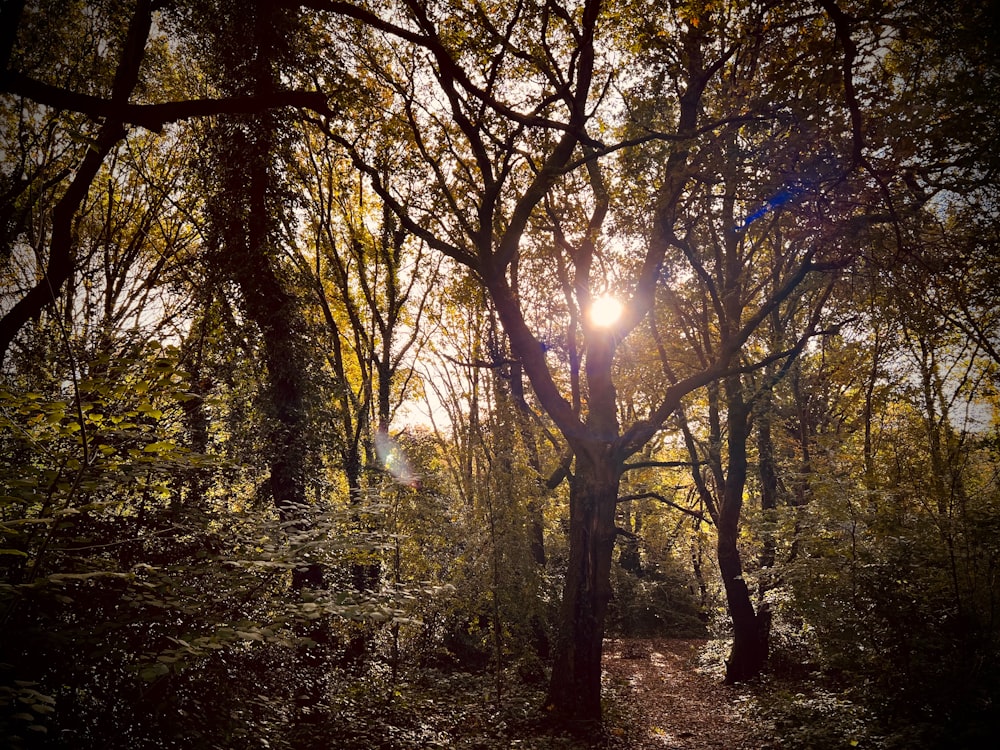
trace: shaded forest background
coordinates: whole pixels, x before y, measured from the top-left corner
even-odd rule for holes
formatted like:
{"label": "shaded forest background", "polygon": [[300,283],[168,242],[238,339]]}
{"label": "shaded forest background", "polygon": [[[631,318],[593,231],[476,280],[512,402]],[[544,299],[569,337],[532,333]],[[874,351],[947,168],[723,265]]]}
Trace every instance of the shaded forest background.
{"label": "shaded forest background", "polygon": [[[613,743],[622,708],[600,679],[605,635],[708,638],[703,661],[722,680],[754,687],[745,710],[779,748],[991,748],[1000,715],[1000,384],[999,29],[995,4],[969,0],[680,1],[280,0],[4,0],[0,8],[0,733],[10,747],[230,748],[567,746],[539,727],[567,727]],[[595,301],[620,302],[620,318],[592,317]]]}

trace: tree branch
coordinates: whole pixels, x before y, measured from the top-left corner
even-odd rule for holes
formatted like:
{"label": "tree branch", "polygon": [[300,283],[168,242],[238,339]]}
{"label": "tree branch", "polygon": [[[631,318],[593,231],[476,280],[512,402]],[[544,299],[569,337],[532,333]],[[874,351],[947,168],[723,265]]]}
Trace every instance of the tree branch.
{"label": "tree branch", "polygon": [[696,462],[676,460],[677,461],[645,461],[623,464],[623,471],[645,468],[673,468],[690,467],[704,464],[705,462]]}
{"label": "tree branch", "polygon": [[[337,0],[280,0],[280,4],[289,7],[302,7],[353,19],[380,31],[423,48],[432,55],[440,69],[467,93],[505,118],[526,127],[538,127],[571,133],[581,142],[599,148],[602,144],[586,135],[572,119],[566,123],[544,117],[538,114],[542,107],[528,113],[520,112],[501,102],[488,91],[477,85],[461,67],[433,29],[428,18],[420,24],[425,27],[426,34],[387,20],[373,12],[350,3]],[[584,15],[593,16],[593,11],[587,11]]]}
{"label": "tree branch", "polygon": [[[710,518],[699,512],[683,506],[656,492],[646,492],[630,495],[622,496],[617,499],[617,503],[627,502],[632,500],[651,499],[661,502],[687,515],[709,524],[713,523]],[[674,489],[682,489],[682,487],[677,487]]]}
{"label": "tree branch", "polygon": [[864,140],[864,125],[859,102],[853,79],[853,67],[858,51],[857,46],[851,35],[851,19],[837,4],[834,0],[818,0],[832,21],[844,52],[842,70],[845,98],[851,120],[852,142],[852,165],[859,165],[863,162]]}
{"label": "tree branch", "polygon": [[160,132],[166,124],[192,118],[224,114],[257,114],[271,109],[290,107],[310,110],[322,114],[332,114],[326,96],[323,92],[280,90],[257,96],[241,96],[212,99],[198,99],[149,104],[137,104],[80,93],[45,83],[14,71],[8,71],[0,82],[0,89],[7,93],[26,98],[59,111],[69,111],[81,113],[95,120],[109,120],[142,127],[153,132]]}

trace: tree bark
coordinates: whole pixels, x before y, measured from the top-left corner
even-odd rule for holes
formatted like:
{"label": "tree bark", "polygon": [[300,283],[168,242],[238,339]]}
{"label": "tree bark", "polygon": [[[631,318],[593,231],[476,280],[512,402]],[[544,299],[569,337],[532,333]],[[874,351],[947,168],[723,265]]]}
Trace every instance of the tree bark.
{"label": "tree bark", "polygon": [[749,408],[743,401],[739,379],[734,377],[726,383],[726,395],[728,411],[729,448],[726,474],[718,521],[717,554],[733,628],[733,644],[730,656],[726,663],[726,683],[742,682],[755,677],[763,671],[768,656],[770,616],[766,605],[762,605],[759,613],[755,611],[748,586],[745,581],[738,546],[739,524],[747,475],[747,453],[746,446],[749,429]]}
{"label": "tree bark", "polygon": [[757,414],[757,434],[758,474],[760,483],[762,522],[762,547],[759,559],[762,574],[758,589],[758,597],[762,601],[766,593],[774,584],[766,577],[772,570],[776,561],[777,508],[778,506],[779,482],[772,431],[773,396],[770,387],[761,394]]}
{"label": "tree bark", "polygon": [[[278,266],[283,218],[282,178],[274,164],[281,154],[280,122],[274,113],[224,118],[214,134],[215,163],[210,165],[218,179],[211,205],[214,241],[223,273],[238,287],[247,317],[260,332],[267,377],[264,400],[269,492],[281,519],[302,532],[309,524],[305,516],[308,445],[306,404],[308,362],[303,318],[296,297],[287,290]],[[220,67],[221,84],[232,92],[262,95],[272,90],[278,75],[275,34],[280,25],[280,11],[257,3],[238,29],[249,36],[248,75],[243,75],[235,62],[227,61]],[[303,560],[293,574],[293,587],[320,587],[323,581],[322,568],[313,561]]]}
{"label": "tree bark", "polygon": [[726,593],[728,607],[733,626],[733,643],[730,656],[726,663],[725,683],[730,684],[746,681],[759,675],[765,668],[769,650],[770,614],[766,604],[762,605],[759,612],[755,612],[748,587],[743,578],[743,572],[737,547],[738,525],[733,518],[734,523],[726,523],[718,529],[717,551],[720,570]]}
{"label": "tree bark", "polygon": [[607,445],[592,451],[579,451],[576,458],[576,470],[570,486],[570,557],[560,616],[561,628],[555,644],[554,664],[546,705],[547,710],[567,719],[600,721],[601,717],[601,663],[606,611],[611,597],[610,573],[616,533],[614,517],[621,472],[621,462],[616,460]]}

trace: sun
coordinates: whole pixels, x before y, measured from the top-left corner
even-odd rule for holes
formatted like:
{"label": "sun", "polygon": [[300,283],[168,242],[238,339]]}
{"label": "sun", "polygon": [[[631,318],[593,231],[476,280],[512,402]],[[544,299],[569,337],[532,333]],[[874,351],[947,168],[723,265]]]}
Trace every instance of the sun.
{"label": "sun", "polygon": [[606,328],[615,324],[620,317],[623,311],[623,305],[619,300],[611,296],[605,295],[593,300],[588,313],[589,319],[594,326],[601,328]]}

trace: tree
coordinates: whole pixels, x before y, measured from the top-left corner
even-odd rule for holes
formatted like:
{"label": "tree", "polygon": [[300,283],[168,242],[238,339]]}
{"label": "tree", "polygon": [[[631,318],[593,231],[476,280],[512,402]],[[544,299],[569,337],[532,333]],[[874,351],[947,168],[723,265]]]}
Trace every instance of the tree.
{"label": "tree", "polygon": [[[309,91],[288,91],[275,87],[258,96],[244,95],[221,100],[192,98],[178,101],[133,102],[140,90],[156,90],[149,82],[150,67],[144,65],[152,27],[153,2],[137,2],[130,17],[81,14],[59,19],[63,24],[78,23],[93,45],[75,49],[82,57],[59,54],[74,44],[52,20],[60,14],[14,2],[4,5],[4,68],[0,88],[9,103],[13,97],[19,106],[42,105],[56,111],[84,114],[94,124],[89,144],[73,170],[64,169],[49,177],[43,173],[12,174],[7,178],[14,186],[6,193],[4,213],[17,216],[16,200],[19,194],[30,196],[29,186],[48,192],[55,184],[66,183],[57,200],[50,208],[51,222],[44,270],[40,278],[28,288],[0,318],[0,363],[22,328],[53,302],[74,268],[73,221],[105,158],[125,139],[132,125],[156,132],[179,120],[222,113],[258,112],[286,106],[309,106],[326,111],[326,97]],[[68,80],[59,80],[59,70],[70,70]],[[66,56],[73,60],[69,66],[58,65]],[[18,170],[18,164],[4,164]],[[89,21],[95,28],[86,30]]]}
{"label": "tree", "polygon": [[[635,31],[655,51],[654,70],[680,93],[666,108],[673,122],[632,117],[634,128],[621,143],[608,145],[590,133],[615,124],[610,103],[631,101],[601,96],[599,86],[618,85],[624,74],[606,56],[616,38],[609,29],[625,12],[588,1],[575,6],[514,7],[492,15],[477,6],[440,8],[434,3],[405,3],[394,16],[316,2],[310,6],[355,17],[366,25],[346,31],[355,45],[354,65],[370,87],[383,89],[394,104],[391,118],[354,112],[351,120],[327,119],[327,133],[344,148],[406,230],[469,269],[491,298],[516,360],[530,380],[536,398],[572,450],[569,565],[548,705],[557,713],[590,718],[600,716],[600,661],[604,618],[610,596],[610,564],[616,536],[614,514],[624,462],[662,429],[685,395],[747,365],[739,363],[739,353],[761,323],[813,272],[843,264],[844,257],[814,246],[782,269],[781,277],[750,315],[730,315],[726,338],[705,359],[662,390],[647,412],[631,424],[620,425],[614,375],[615,357],[621,342],[644,322],[664,279],[670,250],[691,245],[683,230],[695,176],[705,165],[703,148],[713,148],[720,133],[737,133],[740,123],[773,117],[780,103],[756,101],[749,110],[712,108],[713,84],[742,45],[758,41],[766,28],[759,17],[748,20],[724,9],[680,7],[659,17],[640,14],[647,24]],[[615,149],[642,164],[651,178],[647,193],[633,202],[645,212],[635,228],[636,257],[609,247],[602,230],[613,208],[602,164]],[[511,270],[517,258],[520,278],[567,278],[570,294],[562,313],[574,321],[564,340],[565,351],[581,352],[579,360],[568,362],[575,395],[563,395],[554,347],[539,327],[524,287],[514,287]],[[426,167],[424,204],[405,206],[373,160],[372,127],[384,122],[395,137],[406,137]],[[605,328],[587,319],[590,304],[611,281],[598,271],[613,258],[628,271],[616,283],[627,300],[621,320]],[[818,35],[812,52],[819,58],[836,40]],[[547,232],[553,239],[546,250],[525,255]],[[511,74],[528,83],[514,91],[500,84]],[[792,95],[776,84],[767,93],[780,99]],[[752,65],[746,66],[747,80],[756,80]],[[699,273],[698,259],[691,256],[692,272]]]}
{"label": "tree", "polygon": [[439,264],[427,264],[425,246],[411,247],[406,234],[341,154],[322,133],[308,131],[303,139],[297,175],[307,194],[308,221],[294,259],[317,305],[329,342],[328,362],[332,375],[342,465],[352,503],[360,504],[366,487],[362,472],[377,465],[376,434],[388,438],[392,421],[407,392],[414,371],[406,364],[417,358],[426,340],[423,321],[427,300],[439,277]]}
{"label": "tree", "polygon": [[[95,130],[92,147],[87,149],[59,200],[52,208],[52,227],[44,276],[20,298],[0,319],[0,363],[14,338],[24,325],[55,299],[56,295],[73,270],[74,257],[72,222],[105,158],[125,136],[124,122],[119,118],[110,117]],[[114,72],[108,101],[111,107],[118,107],[126,103],[138,83],[143,52],[150,32],[152,11],[150,3],[139,3],[130,21],[126,38],[120,42],[120,58]],[[4,90],[11,93],[19,93],[17,84],[26,77],[17,75],[9,66],[11,59],[5,58]],[[15,32],[25,11],[15,4],[3,8],[13,16],[9,19]],[[37,86],[46,91],[51,87],[39,82]],[[107,76],[97,75],[97,80],[107,81]]]}
{"label": "tree", "polygon": [[[207,133],[204,152],[212,157],[201,166],[209,194],[207,205],[209,255],[223,270],[223,280],[234,282],[240,293],[247,318],[259,329],[267,375],[266,407],[269,412],[266,421],[269,465],[268,492],[285,521],[301,520],[307,504],[307,479],[310,370],[303,311],[282,272],[279,260],[281,247],[292,239],[284,235],[291,208],[279,164],[290,157],[288,138],[282,136],[282,117],[272,112],[253,116],[222,117]],[[287,41],[294,32],[296,20],[284,11],[257,6],[252,9],[224,5],[205,8],[210,59],[205,63],[218,77],[218,85],[227,95],[268,97],[276,88],[289,52]],[[295,576],[295,586],[322,584],[322,573],[317,565],[306,558]]]}
{"label": "tree", "polygon": [[[996,550],[978,531],[992,526],[994,486],[982,481],[981,467],[992,460],[992,373],[996,359],[991,336],[983,337],[971,320],[991,321],[997,312],[987,248],[995,245],[995,215],[982,202],[992,200],[995,159],[987,152],[980,123],[992,116],[992,98],[981,88],[995,86],[996,68],[987,58],[992,22],[971,7],[901,2],[888,13],[884,63],[863,83],[882,100],[900,107],[899,115],[868,122],[865,131],[872,177],[877,179],[884,210],[863,244],[861,261],[835,301],[846,324],[817,351],[805,353],[786,380],[790,392],[778,396],[775,434],[795,437],[777,455],[788,471],[793,533],[777,560],[779,630],[799,648],[798,656],[837,675],[823,685],[844,700],[847,709],[869,711],[868,731],[886,741],[922,747],[975,747],[984,742],[992,719],[975,708],[995,692],[995,684],[969,660],[993,660],[979,650],[985,626],[980,607],[997,594],[979,575]],[[835,687],[847,674],[852,692]],[[824,744],[813,733],[809,746]]]}

